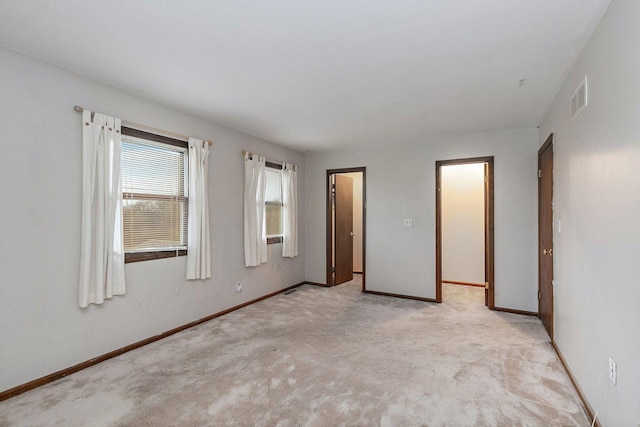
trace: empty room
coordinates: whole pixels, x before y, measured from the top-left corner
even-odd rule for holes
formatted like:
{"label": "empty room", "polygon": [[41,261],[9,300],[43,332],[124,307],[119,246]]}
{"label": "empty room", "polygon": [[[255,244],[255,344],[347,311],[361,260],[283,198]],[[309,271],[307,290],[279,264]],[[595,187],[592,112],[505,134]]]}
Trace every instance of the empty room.
{"label": "empty room", "polygon": [[0,426],[224,425],[243,426],[640,426],[640,282],[640,2],[635,0],[331,1],[165,1],[5,0],[0,3],[0,127],[2,199],[0,225]]}

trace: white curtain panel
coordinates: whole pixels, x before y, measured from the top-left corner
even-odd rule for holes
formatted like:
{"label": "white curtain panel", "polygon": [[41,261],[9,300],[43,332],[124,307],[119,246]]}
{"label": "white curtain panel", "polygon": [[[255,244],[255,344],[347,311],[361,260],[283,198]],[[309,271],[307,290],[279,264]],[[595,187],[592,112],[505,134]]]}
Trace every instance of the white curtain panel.
{"label": "white curtain panel", "polygon": [[189,182],[188,235],[188,242],[186,276],[187,280],[204,279],[211,277],[211,260],[208,193],[208,160],[209,156],[208,143],[196,138],[189,138],[189,154],[188,158]]}
{"label": "white curtain panel", "polygon": [[245,153],[244,159],[245,163],[244,204],[244,236],[245,266],[250,267],[257,266],[263,263],[267,262],[267,248],[266,227],[265,210],[266,176],[265,170],[266,162],[265,157],[255,154]]}
{"label": "white curtain panel", "polygon": [[282,257],[292,257],[298,256],[298,235],[297,194],[297,173],[296,166],[288,163],[284,163],[282,171],[283,199],[283,207],[282,211],[283,221],[283,234]]}
{"label": "white curtain panel", "polygon": [[121,150],[121,120],[96,113],[93,119],[90,111],[85,110],[83,114],[83,170],[82,193],[82,231],[79,290],[79,305],[84,308],[91,304],[100,304],[114,295],[122,295],[126,292],[124,272],[124,258],[122,224]]}

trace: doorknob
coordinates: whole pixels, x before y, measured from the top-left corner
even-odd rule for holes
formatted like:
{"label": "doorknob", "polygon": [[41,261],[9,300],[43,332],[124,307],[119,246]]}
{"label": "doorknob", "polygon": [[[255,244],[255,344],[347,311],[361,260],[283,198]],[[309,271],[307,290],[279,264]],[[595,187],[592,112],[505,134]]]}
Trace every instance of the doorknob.
{"label": "doorknob", "polygon": [[548,249],[543,249],[543,255],[547,255],[552,256],[552,249],[546,250]]}
{"label": "doorknob", "polygon": [[350,236],[353,237],[354,235],[354,233],[352,232],[350,232]]}
{"label": "doorknob", "polygon": [[552,248],[548,250],[548,255],[551,256],[552,256]]}

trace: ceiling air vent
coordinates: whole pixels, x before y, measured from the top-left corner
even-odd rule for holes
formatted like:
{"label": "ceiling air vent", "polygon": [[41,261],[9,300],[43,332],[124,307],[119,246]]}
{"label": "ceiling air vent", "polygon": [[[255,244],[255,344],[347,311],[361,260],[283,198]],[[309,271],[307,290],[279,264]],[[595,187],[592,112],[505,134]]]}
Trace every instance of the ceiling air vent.
{"label": "ceiling air vent", "polygon": [[576,90],[571,98],[571,106],[570,110],[571,112],[571,116],[570,121],[573,121],[578,115],[588,104],[588,95],[587,76],[585,76],[579,87]]}

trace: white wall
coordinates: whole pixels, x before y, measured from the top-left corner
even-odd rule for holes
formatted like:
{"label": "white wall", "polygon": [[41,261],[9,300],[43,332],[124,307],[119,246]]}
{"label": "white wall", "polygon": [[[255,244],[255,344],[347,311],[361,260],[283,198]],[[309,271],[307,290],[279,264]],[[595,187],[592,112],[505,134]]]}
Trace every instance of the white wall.
{"label": "white wall", "polygon": [[484,218],[485,202],[484,163],[449,165],[441,167],[442,233],[442,274],[443,280],[447,280],[481,284],[485,283],[485,223]]}
{"label": "white wall", "polygon": [[[613,0],[567,78],[541,125],[539,139],[541,145],[552,131],[554,138],[554,314],[555,340],[592,407],[600,411],[599,416],[604,426],[636,426],[640,420],[640,331],[640,261],[640,49],[640,3],[636,0]],[[569,104],[571,95],[585,75],[588,75],[589,105],[573,122],[569,123]],[[609,355],[618,363],[618,386],[612,386],[605,373],[598,388],[600,375],[607,370]]]}
{"label": "white wall", "polygon": [[[435,160],[495,155],[495,286],[497,306],[537,312],[537,177],[537,128],[438,138],[424,141],[411,147],[322,152],[307,154],[306,163],[307,247],[306,279],[326,284],[325,269],[325,179],[327,169],[366,166],[366,225],[367,229],[366,256],[367,289],[422,297],[435,298]],[[403,227],[403,218],[413,218],[413,227]]]}
{"label": "white wall", "polygon": [[[121,347],[304,280],[305,221],[300,221],[300,256],[293,260],[280,258],[281,245],[270,245],[269,263],[256,269],[246,269],[243,264],[243,175],[241,149],[258,152],[271,158],[300,164],[299,200],[300,217],[304,219],[304,156],[300,153],[271,144],[189,114],[184,113],[5,50],[0,50],[0,113],[2,117],[0,168],[2,203],[0,220],[0,392]],[[184,281],[185,257],[126,264],[127,295],[81,310],[76,303],[79,271],[81,196],[81,116],[72,110],[75,104],[149,126],[215,141],[210,160],[210,199],[213,263],[213,277],[205,281]],[[242,281],[243,293],[235,294],[235,281]]]}

